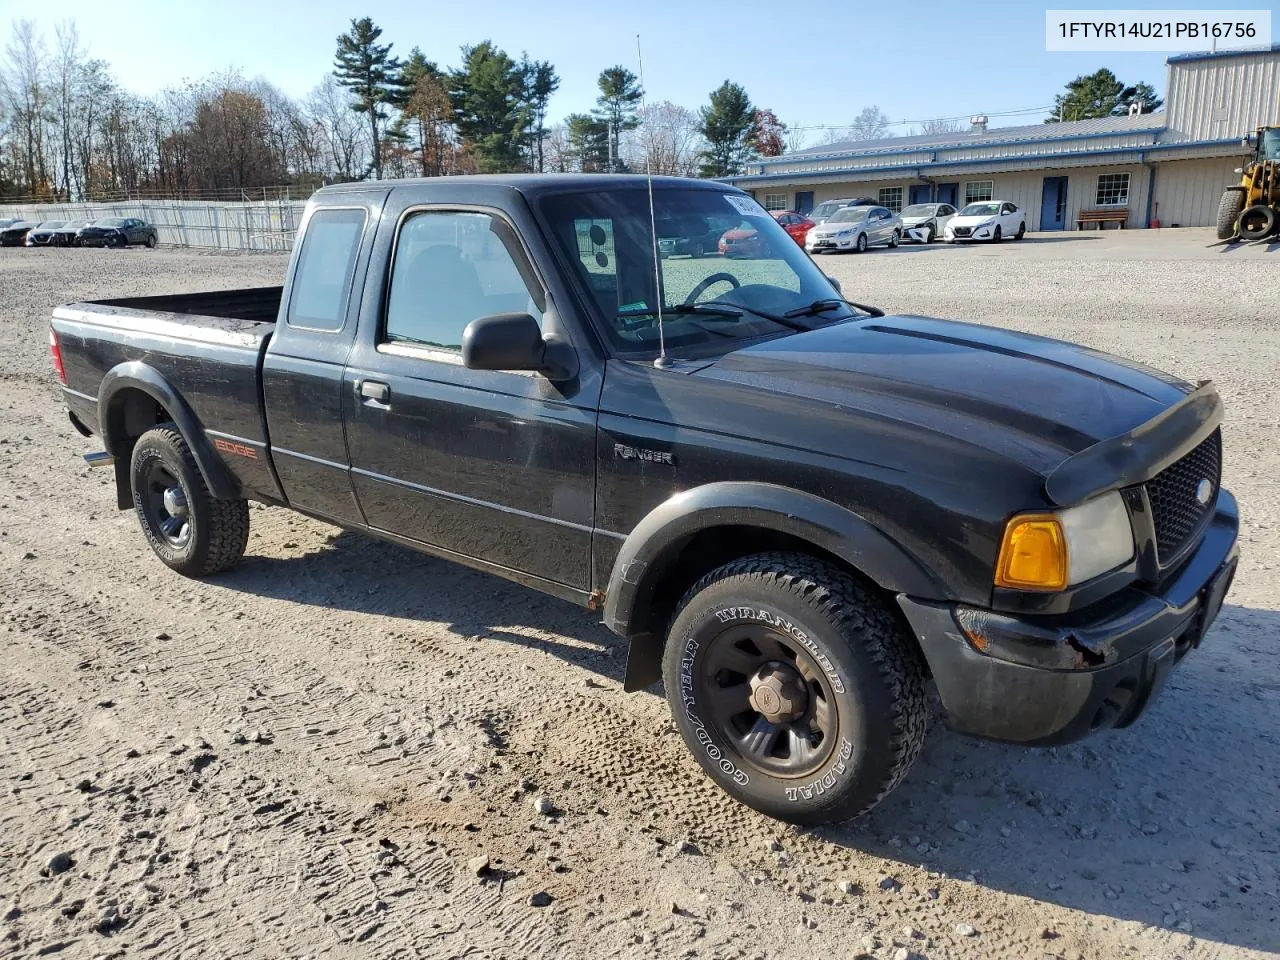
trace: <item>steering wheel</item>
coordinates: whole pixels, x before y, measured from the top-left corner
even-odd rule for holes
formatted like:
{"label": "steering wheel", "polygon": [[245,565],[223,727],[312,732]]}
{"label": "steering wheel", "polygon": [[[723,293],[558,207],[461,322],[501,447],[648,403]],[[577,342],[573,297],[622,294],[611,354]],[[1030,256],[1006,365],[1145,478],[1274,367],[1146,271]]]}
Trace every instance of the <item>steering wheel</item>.
{"label": "steering wheel", "polygon": [[734,276],[726,272],[717,272],[701,280],[684,300],[682,304],[687,305],[695,303],[700,295],[717,282],[729,282],[735,290],[741,287],[740,281]]}

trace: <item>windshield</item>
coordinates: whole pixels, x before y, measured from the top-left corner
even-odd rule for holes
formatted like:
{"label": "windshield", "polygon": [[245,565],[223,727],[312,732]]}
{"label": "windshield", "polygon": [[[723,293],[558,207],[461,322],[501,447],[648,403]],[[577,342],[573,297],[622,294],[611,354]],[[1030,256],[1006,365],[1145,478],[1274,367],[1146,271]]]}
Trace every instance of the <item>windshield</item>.
{"label": "windshield", "polygon": [[858,222],[866,218],[871,209],[870,207],[852,207],[841,209],[829,218],[829,223],[849,223]]}
{"label": "windshield", "polygon": [[960,216],[994,216],[999,214],[999,203],[987,203],[972,203],[963,208],[960,212]]}
{"label": "windshield", "polygon": [[[679,235],[693,235],[706,223],[734,222],[702,256],[661,256],[657,282],[647,192],[644,188],[550,194],[538,199],[538,207],[560,253],[588,294],[599,324],[617,352],[633,356],[656,356],[660,347],[656,304],[661,300],[667,351],[677,357],[735,350],[742,341],[774,336],[823,325],[852,316],[827,278],[779,224],[756,201],[736,193],[654,185],[655,220],[689,224]],[[802,315],[784,317],[788,311],[801,311]],[[808,310],[821,301],[823,309]]]}
{"label": "windshield", "polygon": [[117,227],[122,226],[125,222],[123,218],[104,218],[98,220],[93,223],[94,226],[111,227]]}
{"label": "windshield", "polygon": [[822,220],[828,218],[845,205],[847,201],[838,200],[840,201],[826,201],[820,204],[814,209],[810,215],[811,219],[818,220]]}
{"label": "windshield", "polygon": [[1263,131],[1261,146],[1261,159],[1275,161],[1280,159],[1280,128],[1270,128]]}
{"label": "windshield", "polygon": [[936,205],[932,204],[916,204],[907,207],[901,211],[902,218],[933,216],[936,210]]}

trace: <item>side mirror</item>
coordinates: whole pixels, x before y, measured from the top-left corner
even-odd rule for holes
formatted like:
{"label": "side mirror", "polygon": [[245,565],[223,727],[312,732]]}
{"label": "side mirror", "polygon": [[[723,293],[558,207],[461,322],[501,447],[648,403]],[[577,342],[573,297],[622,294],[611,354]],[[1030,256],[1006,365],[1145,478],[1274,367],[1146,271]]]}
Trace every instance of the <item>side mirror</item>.
{"label": "side mirror", "polygon": [[462,356],[464,365],[471,370],[532,371],[541,373],[553,382],[570,379],[577,374],[577,353],[564,341],[544,338],[536,320],[528,313],[507,313],[478,318],[470,322],[462,334]]}
{"label": "side mirror", "polygon": [[842,294],[842,289],[839,281],[835,277],[828,276],[827,278],[837,293]]}

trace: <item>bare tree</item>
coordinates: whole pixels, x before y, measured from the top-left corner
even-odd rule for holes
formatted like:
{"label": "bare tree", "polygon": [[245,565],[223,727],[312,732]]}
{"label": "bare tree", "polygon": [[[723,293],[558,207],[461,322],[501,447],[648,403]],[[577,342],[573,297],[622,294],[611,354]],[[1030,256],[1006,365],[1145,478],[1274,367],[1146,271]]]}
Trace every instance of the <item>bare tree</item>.
{"label": "bare tree", "polygon": [[941,135],[960,132],[964,129],[960,123],[951,119],[938,119],[934,120],[926,120],[921,125],[921,133],[925,135]]}
{"label": "bare tree", "polygon": [[327,172],[338,180],[355,180],[369,164],[369,146],[365,128],[359,117],[352,111],[350,94],[336,82],[332,75],[326,75],[325,79],[305,98],[304,111],[322,141],[328,157]]}
{"label": "bare tree", "polygon": [[560,173],[571,172],[574,168],[575,151],[566,124],[554,124],[548,131],[544,144],[544,170],[548,172]]}
{"label": "bare tree", "polygon": [[705,147],[698,115],[693,111],[668,101],[647,105],[639,114],[640,126],[628,133],[622,145],[622,157],[629,168],[636,171],[645,171],[647,162],[654,175],[694,176],[697,171],[698,157]]}
{"label": "bare tree", "polygon": [[11,38],[5,49],[4,69],[0,74],[0,94],[4,98],[18,141],[16,148],[21,166],[20,172],[26,192],[34,195],[49,190],[45,152],[45,127],[48,105],[43,66],[47,49],[31,20],[16,20],[13,25]]}

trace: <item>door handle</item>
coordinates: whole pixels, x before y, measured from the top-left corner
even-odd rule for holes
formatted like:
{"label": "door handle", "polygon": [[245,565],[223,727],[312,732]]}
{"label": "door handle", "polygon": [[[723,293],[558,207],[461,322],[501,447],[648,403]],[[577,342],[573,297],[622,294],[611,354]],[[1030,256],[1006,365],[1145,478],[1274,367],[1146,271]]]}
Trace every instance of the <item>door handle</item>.
{"label": "door handle", "polygon": [[360,380],[358,384],[358,394],[369,405],[388,406],[390,397],[389,385],[381,382],[370,380]]}

